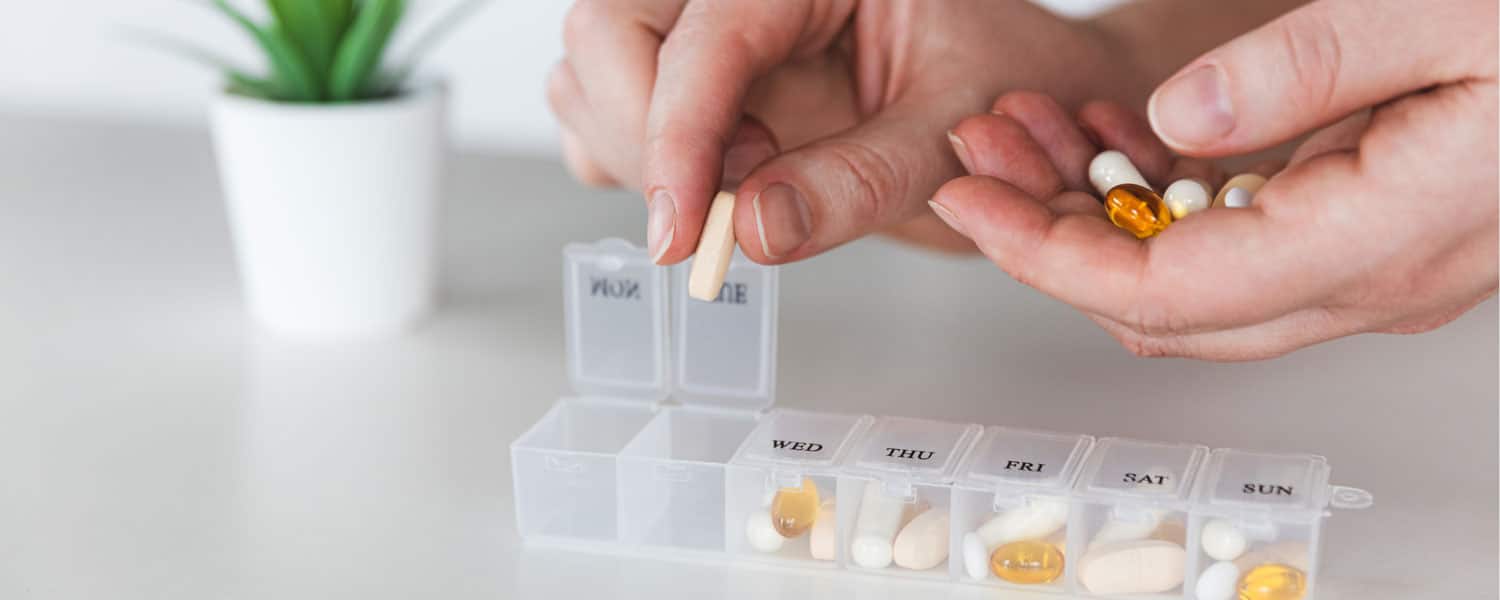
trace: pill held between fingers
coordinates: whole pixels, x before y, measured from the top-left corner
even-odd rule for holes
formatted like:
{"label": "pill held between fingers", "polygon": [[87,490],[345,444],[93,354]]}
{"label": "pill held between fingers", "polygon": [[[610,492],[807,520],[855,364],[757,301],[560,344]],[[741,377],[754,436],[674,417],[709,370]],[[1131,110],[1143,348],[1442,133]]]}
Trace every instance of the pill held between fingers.
{"label": "pill held between fingers", "polygon": [[1243,532],[1231,522],[1221,519],[1214,519],[1204,525],[1201,536],[1201,546],[1206,554],[1218,561],[1233,561],[1245,553],[1248,547],[1248,540]]}
{"label": "pill held between fingers", "polygon": [[1104,595],[1167,592],[1181,585],[1184,580],[1186,553],[1182,546],[1162,540],[1140,540],[1142,541],[1109,543],[1091,550],[1079,561],[1078,579],[1089,592]]}
{"label": "pill held between fingers", "polygon": [[1107,195],[1112,188],[1123,184],[1132,184],[1151,189],[1149,184],[1125,154],[1114,150],[1109,150],[1099,154],[1091,161],[1088,170],[1089,180],[1101,196]]}
{"label": "pill held between fingers", "polygon": [[1188,215],[1208,208],[1210,204],[1210,193],[1207,185],[1195,179],[1183,179],[1172,183],[1165,191],[1163,195],[1164,201],[1172,213],[1174,219],[1180,219]]}
{"label": "pill held between fingers", "polygon": [[895,540],[893,548],[893,561],[898,566],[915,570],[928,570],[941,564],[948,558],[949,540],[949,512],[944,509],[930,509],[918,515],[902,528]]}
{"label": "pill held between fingers", "polygon": [[728,192],[719,192],[712,202],[692,264],[689,279],[689,297],[708,302],[715,300],[720,293],[736,244],[733,226],[735,195]]}
{"label": "pill held between fingers", "polygon": [[780,551],[786,539],[775,530],[769,510],[759,509],[751,513],[747,519],[745,527],[746,537],[751,547],[762,552],[770,553]]}
{"label": "pill held between fingers", "polygon": [[1221,561],[1215,563],[1203,571],[1194,587],[1197,600],[1235,600],[1236,593],[1236,587],[1240,577],[1240,570],[1233,562]]}
{"label": "pill held between fingers", "polygon": [[836,506],[834,501],[830,500],[825,502],[819,507],[816,519],[811,530],[809,550],[812,557],[818,560],[834,560],[836,549]]}
{"label": "pill held between fingers", "polygon": [[1235,208],[1241,208],[1250,206],[1256,193],[1264,186],[1267,180],[1264,176],[1252,173],[1245,173],[1231,178],[1221,188],[1214,201],[1214,205]]}
{"label": "pill held between fingers", "polygon": [[880,481],[869,481],[861,499],[850,547],[850,555],[855,564],[862,567],[875,569],[888,567],[893,559],[893,542],[906,517],[909,504],[902,499],[887,496]]}

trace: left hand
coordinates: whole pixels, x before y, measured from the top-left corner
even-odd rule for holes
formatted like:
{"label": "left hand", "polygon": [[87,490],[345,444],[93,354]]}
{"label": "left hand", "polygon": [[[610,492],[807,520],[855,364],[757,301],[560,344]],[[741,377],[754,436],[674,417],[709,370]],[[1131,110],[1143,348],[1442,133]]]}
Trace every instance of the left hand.
{"label": "left hand", "polygon": [[[1450,321],[1495,292],[1497,285],[1497,58],[1496,5],[1488,0],[1435,3],[1414,19],[1410,3],[1395,0],[1319,0],[1199,58],[1156,91],[1150,110],[1155,131],[1179,153],[1213,158],[1252,152],[1316,131],[1257,195],[1253,208],[1211,210],[1185,218],[1154,238],[1139,241],[1107,222],[1095,197],[1065,184],[1099,147],[1060,140],[1054,131],[1074,124],[1028,120],[1023,114],[969,118],[955,130],[967,150],[970,176],[940,188],[933,203],[996,264],[1019,280],[1083,310],[1137,355],[1242,360],[1276,356],[1314,343],[1362,332],[1410,333],[1430,330]],[[1175,167],[1170,153],[1138,117],[1130,118],[1119,108],[1098,104],[1079,115],[1103,145],[1127,152],[1148,176],[1162,182]],[[1406,51],[1390,52],[1396,39]]]}

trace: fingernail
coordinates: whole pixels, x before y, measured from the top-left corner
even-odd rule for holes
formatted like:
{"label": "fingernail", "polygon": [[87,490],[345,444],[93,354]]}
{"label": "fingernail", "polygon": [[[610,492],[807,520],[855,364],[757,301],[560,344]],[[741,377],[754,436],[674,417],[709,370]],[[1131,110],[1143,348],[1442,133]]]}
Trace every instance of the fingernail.
{"label": "fingernail", "polygon": [[727,190],[732,190],[738,186],[752,170],[775,155],[777,150],[774,144],[767,140],[757,140],[734,145],[724,154],[722,186]]}
{"label": "fingernail", "polygon": [[957,157],[966,171],[972,174],[975,172],[968,148],[965,142],[958,136],[954,132],[950,130],[947,135]]}
{"label": "fingernail", "polygon": [[753,207],[762,250],[767,257],[776,258],[787,255],[802,246],[810,237],[811,214],[800,193],[793,187],[784,183],[775,183],[761,191],[753,200]]}
{"label": "fingernail", "polygon": [[662,257],[670,246],[675,232],[675,203],[669,193],[663,189],[657,189],[651,196],[648,208],[648,223],[647,232],[648,248],[651,253],[653,263],[659,263]]}
{"label": "fingernail", "polygon": [[1227,135],[1234,129],[1235,121],[1226,77],[1219,65],[1207,64],[1195,68],[1168,81],[1151,98],[1148,109],[1149,117],[1157,134],[1170,145],[1179,148],[1196,148],[1212,144]]}
{"label": "fingernail", "polygon": [[934,201],[929,201],[928,204],[937,216],[946,224],[955,231],[969,238],[969,235],[963,227],[957,217],[949,210]]}

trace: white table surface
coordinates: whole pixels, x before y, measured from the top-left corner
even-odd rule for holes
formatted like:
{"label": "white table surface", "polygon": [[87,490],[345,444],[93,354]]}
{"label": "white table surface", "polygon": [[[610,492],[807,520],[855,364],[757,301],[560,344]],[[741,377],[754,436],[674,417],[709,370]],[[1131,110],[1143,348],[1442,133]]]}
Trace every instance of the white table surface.
{"label": "white table surface", "polygon": [[[203,132],[15,116],[0,117],[0,598],[518,598],[1022,598],[990,589],[580,554],[524,546],[515,534],[507,445],[565,392],[558,251],[566,241],[642,235],[643,211],[633,196],[578,189],[553,162],[490,156],[457,157],[444,219],[444,301],[440,312],[409,337],[381,342],[311,346],[265,339],[244,319],[207,137]],[[1494,598],[1497,579],[1497,308],[1492,300],[1436,333],[1418,336],[1360,336],[1266,362],[1233,365],[1133,358],[1081,316],[978,261],[943,258],[867,240],[783,271],[779,405],[926,417],[1327,455],[1335,481],[1372,490],[1376,508],[1333,515],[1327,528],[1321,598]]]}

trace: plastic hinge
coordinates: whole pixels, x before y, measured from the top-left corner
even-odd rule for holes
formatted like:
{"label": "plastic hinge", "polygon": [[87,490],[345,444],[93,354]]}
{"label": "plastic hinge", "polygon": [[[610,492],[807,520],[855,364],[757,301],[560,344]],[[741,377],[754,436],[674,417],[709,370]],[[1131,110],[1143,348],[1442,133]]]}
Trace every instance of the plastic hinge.
{"label": "plastic hinge", "polygon": [[1373,495],[1368,491],[1358,488],[1342,486],[1332,486],[1328,504],[1331,508],[1346,510],[1356,510],[1370,508],[1374,502]]}

